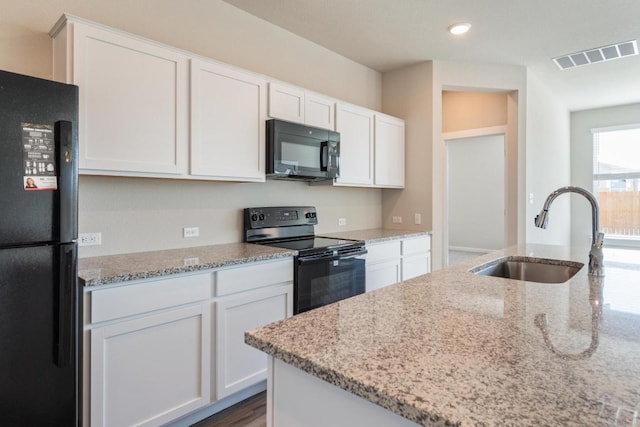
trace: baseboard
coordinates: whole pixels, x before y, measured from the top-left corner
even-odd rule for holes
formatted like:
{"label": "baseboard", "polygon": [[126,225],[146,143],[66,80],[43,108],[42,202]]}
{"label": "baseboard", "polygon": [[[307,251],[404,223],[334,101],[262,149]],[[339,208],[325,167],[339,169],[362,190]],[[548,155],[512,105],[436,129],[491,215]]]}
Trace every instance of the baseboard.
{"label": "baseboard", "polygon": [[213,403],[192,413],[186,415],[165,425],[164,427],[188,427],[200,421],[226,409],[248,398],[266,390],[266,380],[263,381]]}
{"label": "baseboard", "polygon": [[451,246],[449,246],[449,250],[456,251],[466,252],[479,253],[488,253],[496,250],[494,249],[473,248],[469,247]]}

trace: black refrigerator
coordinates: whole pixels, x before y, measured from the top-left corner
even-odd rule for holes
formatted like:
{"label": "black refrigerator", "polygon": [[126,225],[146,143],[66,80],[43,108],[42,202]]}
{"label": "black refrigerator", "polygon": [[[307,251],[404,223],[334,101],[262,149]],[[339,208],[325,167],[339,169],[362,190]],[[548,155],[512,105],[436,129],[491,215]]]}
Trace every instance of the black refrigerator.
{"label": "black refrigerator", "polygon": [[81,357],[80,309],[81,297],[77,275],[77,197],[78,189],[77,154],[78,90],[76,86],[0,71],[0,426],[78,426],[80,421],[81,383],[79,364]]}

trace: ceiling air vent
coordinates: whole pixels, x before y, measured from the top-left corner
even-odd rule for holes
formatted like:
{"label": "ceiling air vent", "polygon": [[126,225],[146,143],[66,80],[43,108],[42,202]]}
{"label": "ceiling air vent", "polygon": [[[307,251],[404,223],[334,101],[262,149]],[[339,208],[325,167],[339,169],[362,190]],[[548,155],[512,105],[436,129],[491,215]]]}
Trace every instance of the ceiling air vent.
{"label": "ceiling air vent", "polygon": [[599,62],[607,61],[624,57],[638,55],[637,40],[632,40],[618,43],[602,47],[590,49],[553,58],[553,60],[559,68],[563,70]]}

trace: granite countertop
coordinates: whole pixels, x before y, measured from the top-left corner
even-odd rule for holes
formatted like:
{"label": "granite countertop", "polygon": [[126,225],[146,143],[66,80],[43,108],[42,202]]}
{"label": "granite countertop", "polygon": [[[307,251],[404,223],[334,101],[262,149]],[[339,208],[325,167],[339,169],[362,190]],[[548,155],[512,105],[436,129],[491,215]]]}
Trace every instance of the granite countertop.
{"label": "granite countertop", "polygon": [[379,229],[369,229],[349,231],[340,232],[325,234],[320,234],[323,236],[341,239],[356,240],[361,240],[368,244],[400,239],[414,237],[425,236],[430,233],[423,231],[398,230],[377,228]]}
{"label": "granite countertop", "polygon": [[[475,275],[467,271],[471,268],[502,256],[513,255],[578,261],[586,264],[587,250],[554,246],[526,245],[495,252],[458,265],[298,315],[245,333],[247,343],[287,363],[422,425],[507,426],[594,426],[609,425],[638,426],[640,422],[640,270],[622,270],[609,267],[605,258],[606,276],[596,280],[586,274],[586,266],[566,283],[546,284]],[[547,317],[547,327],[535,321],[544,313]]]}
{"label": "granite countertop", "polygon": [[116,255],[85,258],[79,259],[78,274],[83,281],[85,286],[95,286],[195,271],[293,256],[297,255],[297,251],[245,243],[230,243],[217,245]]}

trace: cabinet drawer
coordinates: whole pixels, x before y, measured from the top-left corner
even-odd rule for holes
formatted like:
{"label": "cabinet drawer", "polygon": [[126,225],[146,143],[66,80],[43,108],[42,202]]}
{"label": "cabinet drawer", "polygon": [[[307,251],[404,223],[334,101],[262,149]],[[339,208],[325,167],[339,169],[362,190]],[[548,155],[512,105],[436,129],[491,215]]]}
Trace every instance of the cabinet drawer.
{"label": "cabinet drawer", "polygon": [[366,246],[368,252],[366,258],[368,264],[400,257],[401,250],[400,248],[401,244],[399,240],[387,242],[372,244]]}
{"label": "cabinet drawer", "polygon": [[216,272],[216,277],[215,296],[221,296],[281,283],[293,281],[293,258],[289,258],[284,260],[272,262],[268,262],[239,267],[224,269]]}
{"label": "cabinet drawer", "polygon": [[211,294],[211,273],[155,280],[144,282],[138,282],[130,285],[94,291],[91,292],[91,323],[100,322],[143,313],[155,310],[176,306],[210,298]]}
{"label": "cabinet drawer", "polygon": [[430,236],[423,236],[425,237],[412,238],[406,239],[402,241],[402,254],[405,255],[415,254],[422,253],[426,253],[430,251]]}

